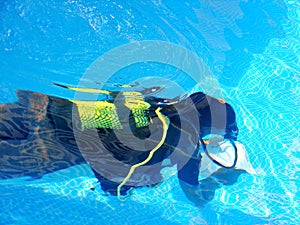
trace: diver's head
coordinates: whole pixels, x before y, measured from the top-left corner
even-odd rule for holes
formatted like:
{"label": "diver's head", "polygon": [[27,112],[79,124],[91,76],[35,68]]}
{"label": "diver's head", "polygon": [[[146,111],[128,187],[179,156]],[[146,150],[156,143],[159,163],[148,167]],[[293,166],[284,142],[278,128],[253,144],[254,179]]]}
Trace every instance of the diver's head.
{"label": "diver's head", "polygon": [[190,96],[199,114],[200,126],[200,136],[203,137],[207,135],[212,134],[222,135],[225,139],[237,140],[238,128],[236,122],[236,117],[235,113],[233,109],[229,104],[225,102],[225,100],[214,98],[210,96],[206,95],[201,92],[197,92]]}

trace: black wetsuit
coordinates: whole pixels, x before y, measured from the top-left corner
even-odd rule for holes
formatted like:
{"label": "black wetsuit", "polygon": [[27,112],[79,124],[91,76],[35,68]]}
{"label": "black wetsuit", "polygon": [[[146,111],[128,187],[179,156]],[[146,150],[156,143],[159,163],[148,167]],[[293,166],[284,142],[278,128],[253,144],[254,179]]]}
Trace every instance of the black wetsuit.
{"label": "black wetsuit", "polygon": [[[193,94],[178,102],[167,102],[163,99],[148,97],[144,100],[152,105],[146,113],[151,122],[149,126],[137,127],[130,111],[121,104],[116,106],[120,121],[129,121],[125,130],[106,129],[102,128],[81,130],[79,118],[75,104],[68,100],[27,91],[18,91],[19,102],[0,105],[0,152],[3,162],[0,174],[2,178],[25,176],[39,177],[46,173],[65,168],[81,163],[88,162],[99,181],[103,190],[115,195],[117,194],[116,190],[121,181],[127,174],[130,167],[146,159],[151,151],[160,140],[162,131],[162,124],[155,111],[159,106],[162,114],[168,117],[170,121],[165,142],[154,154],[148,163],[138,168],[133,179],[122,186],[121,194],[125,194],[132,187],[150,185],[154,185],[160,182],[162,178],[159,172],[162,167],[162,161],[169,157],[172,163],[177,165],[179,179],[191,185],[197,185],[201,158],[199,151],[199,140],[206,135],[221,130],[224,137],[229,139],[236,140],[238,132],[234,111],[230,105],[200,92]],[[16,160],[18,153],[20,156],[19,161]],[[27,167],[25,161],[30,163]],[[131,141],[132,137],[136,138]]]}

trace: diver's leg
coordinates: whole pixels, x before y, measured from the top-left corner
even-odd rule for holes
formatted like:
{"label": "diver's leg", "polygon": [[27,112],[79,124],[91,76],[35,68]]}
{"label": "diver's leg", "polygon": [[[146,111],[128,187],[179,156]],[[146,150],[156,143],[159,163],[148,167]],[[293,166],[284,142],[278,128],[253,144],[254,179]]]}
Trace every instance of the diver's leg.
{"label": "diver's leg", "polygon": [[[62,122],[57,115],[64,114],[65,120],[69,114],[60,112],[61,108],[57,107],[51,107],[60,100],[52,98],[50,103],[49,96],[38,93],[27,91],[18,91],[17,94],[19,99],[17,103],[3,104],[0,107],[0,179],[13,178],[23,176],[30,176],[36,178],[43,176],[45,174],[52,172],[85,162],[76,144],[72,129],[66,126],[69,122]],[[69,102],[68,100],[64,100],[63,103]],[[56,133],[59,129],[60,133]],[[72,120],[69,117],[68,121]],[[52,117],[56,115],[55,119]]]}
{"label": "diver's leg", "polygon": [[17,93],[18,98],[18,102],[0,105],[0,140],[19,139],[23,139],[27,137],[30,133],[34,132],[36,128],[38,123],[45,120],[46,116],[48,101],[48,97],[42,94],[28,91],[22,91],[18,90]]}
{"label": "diver's leg", "polygon": [[23,106],[18,103],[11,103],[7,104],[0,104],[0,140],[17,139],[22,139],[27,137],[29,130],[27,125],[26,127],[26,123],[30,122],[21,116],[24,114],[26,110]]}

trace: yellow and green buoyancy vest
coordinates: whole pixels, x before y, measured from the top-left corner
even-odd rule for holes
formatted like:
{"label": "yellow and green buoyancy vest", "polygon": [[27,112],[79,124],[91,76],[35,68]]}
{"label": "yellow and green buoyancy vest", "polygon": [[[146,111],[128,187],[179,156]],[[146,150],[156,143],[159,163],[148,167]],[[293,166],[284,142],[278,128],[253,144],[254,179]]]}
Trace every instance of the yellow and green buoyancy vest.
{"label": "yellow and green buoyancy vest", "polygon": [[[118,129],[122,129],[123,127],[118,115],[116,106],[114,103],[106,101],[85,101],[73,100],[72,102],[77,106],[82,128],[82,129],[97,128]],[[143,127],[148,126],[150,122],[146,112],[151,106],[150,104],[144,101],[144,98],[141,93],[137,92],[120,92],[124,98],[124,104],[131,112],[135,122],[136,127]]]}
{"label": "yellow and green buoyancy vest", "polygon": [[[72,102],[77,106],[80,119],[82,125],[82,129],[95,128],[99,128],[122,129],[122,125],[117,112],[116,105],[110,102],[106,101],[83,101],[73,100]],[[142,93],[136,92],[121,92],[118,94],[122,94],[124,98],[124,104],[131,112],[135,121],[136,127],[141,127],[148,126],[150,122],[148,116],[147,118],[146,112],[151,106],[149,103],[145,102]],[[156,151],[162,146],[165,141],[170,121],[168,117],[164,115],[160,112],[161,108],[159,107],[154,110],[157,116],[161,122],[163,131],[161,139],[157,145],[150,151],[148,157],[143,161],[132,166],[129,171],[127,175],[123,180],[117,187],[117,194],[120,199],[121,197],[121,189],[126,183],[134,172],[136,168],[144,165],[149,162]],[[111,92],[105,90],[84,88],[70,87],[62,85],[56,84],[57,85],[68,89],[77,91],[95,93],[99,93],[107,95],[111,94]]]}

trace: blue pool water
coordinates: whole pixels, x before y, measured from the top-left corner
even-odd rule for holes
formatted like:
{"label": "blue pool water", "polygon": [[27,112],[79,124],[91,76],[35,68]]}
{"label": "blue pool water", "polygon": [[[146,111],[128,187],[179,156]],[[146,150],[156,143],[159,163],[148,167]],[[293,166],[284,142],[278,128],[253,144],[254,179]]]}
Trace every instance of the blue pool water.
{"label": "blue pool water", "polygon": [[[154,0],[145,2],[135,1],[123,1],[43,0],[37,1],[15,0],[1,0],[0,5],[0,104],[16,101],[15,91],[19,89],[30,90],[66,98],[75,98],[77,93],[54,86],[52,82],[73,85],[84,84],[89,87],[99,87],[94,83],[101,81],[101,72],[87,76],[93,62],[110,51],[126,44],[149,40],[162,41],[180,46],[198,56],[208,66],[224,97],[235,109],[240,130],[239,140],[245,145],[251,162],[256,171],[256,175],[242,174],[234,185],[222,187],[216,191],[214,199],[202,208],[198,208],[188,201],[180,189],[177,178],[172,168],[165,171],[167,179],[159,187],[137,189],[133,195],[125,201],[120,201],[116,197],[104,196],[88,165],[78,165],[46,175],[39,179],[32,179],[28,177],[0,180],[0,224],[181,224],[300,224],[300,196],[299,192],[300,138],[299,127],[300,121],[300,60],[300,2],[287,0],[267,1],[227,0],[215,1],[162,1]],[[128,84],[145,77],[145,85],[163,85],[165,90],[161,95],[173,95],[177,91],[170,84],[159,81],[159,77],[177,84],[187,93],[203,88],[203,84],[197,86],[187,73],[175,67],[153,62],[140,62],[133,65],[129,65],[111,76],[108,84]],[[95,191],[90,190],[90,186],[95,186]],[[149,76],[152,80],[147,83]]]}

